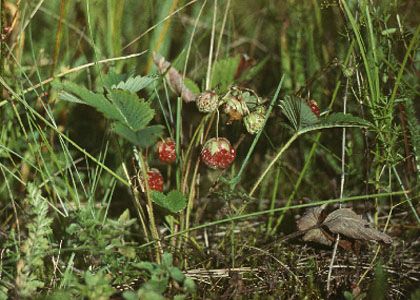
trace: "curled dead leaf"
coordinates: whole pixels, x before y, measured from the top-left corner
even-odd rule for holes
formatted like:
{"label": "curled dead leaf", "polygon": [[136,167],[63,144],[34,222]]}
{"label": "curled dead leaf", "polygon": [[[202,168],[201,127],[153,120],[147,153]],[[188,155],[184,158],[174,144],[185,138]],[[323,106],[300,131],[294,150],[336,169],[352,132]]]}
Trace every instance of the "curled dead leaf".
{"label": "curled dead leaf", "polygon": [[379,231],[371,226],[371,224],[365,220],[359,215],[349,208],[342,208],[334,211],[329,214],[323,222],[323,226],[325,226],[332,232],[337,234],[341,234],[348,237],[358,240],[373,241],[371,240],[378,241],[388,244],[392,243],[392,238],[386,234]]}
{"label": "curled dead leaf", "polygon": [[321,228],[318,226],[321,220],[322,220],[321,215],[323,211],[323,207],[315,207],[308,210],[306,214],[301,217],[297,222],[297,224],[299,231],[306,231],[303,237],[303,240],[306,241],[316,242],[328,246],[332,245],[332,241],[328,238]]}
{"label": "curled dead leaf", "polygon": [[[321,207],[316,207],[308,210],[306,214],[297,221],[297,224],[299,231],[304,232],[303,239],[305,241],[310,241],[329,246],[333,244],[335,238],[330,234],[338,234],[342,235],[344,239],[350,239],[358,241],[376,241],[388,244],[392,244],[392,238],[386,234],[379,231],[372,227],[370,223],[365,220],[359,215],[349,208],[343,208],[333,211],[324,218],[323,213],[324,209]],[[348,244],[344,249],[351,248]]]}
{"label": "curled dead leaf", "polygon": [[197,96],[185,85],[181,75],[176,69],[171,66],[170,62],[166,61],[164,57],[157,53],[153,53],[153,60],[159,71],[163,75],[164,75],[172,91],[179,96],[186,102],[194,102]]}

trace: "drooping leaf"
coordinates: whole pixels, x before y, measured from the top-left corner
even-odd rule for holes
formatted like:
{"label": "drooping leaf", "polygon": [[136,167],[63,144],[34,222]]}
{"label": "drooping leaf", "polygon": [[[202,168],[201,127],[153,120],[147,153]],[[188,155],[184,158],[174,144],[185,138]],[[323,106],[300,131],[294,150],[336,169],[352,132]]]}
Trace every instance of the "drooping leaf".
{"label": "drooping leaf", "polygon": [[61,83],[55,83],[53,86],[60,91],[59,93],[59,97],[61,100],[74,102],[78,103],[82,103],[93,107],[100,112],[104,114],[104,116],[110,119],[117,120],[122,120],[120,114],[114,105],[101,94],[92,92],[82,86],[77,85],[71,82],[65,82]]}
{"label": "drooping leaf", "polygon": [[119,89],[135,93],[143,89],[153,82],[156,78],[157,77],[147,76],[141,76],[139,75],[135,77],[130,77],[125,81],[121,81],[117,84],[114,84],[110,87],[113,89]]}
{"label": "drooping leaf", "polygon": [[297,222],[297,224],[299,231],[304,231],[308,230],[303,236],[303,240],[306,241],[316,242],[328,246],[332,245],[332,241],[325,235],[321,228],[316,228],[309,230],[311,227],[318,225],[321,219],[321,215],[323,211],[323,207],[316,207],[308,210]]}
{"label": "drooping leaf", "polygon": [[[306,241],[311,241],[320,243],[326,245],[332,245],[334,237],[327,233],[327,228],[330,233],[339,234],[345,239],[349,239],[367,241],[378,241],[387,244],[393,243],[391,237],[375,229],[366,221],[349,208],[342,208],[334,211],[327,215],[324,220],[322,207],[311,208],[302,218],[297,221],[299,231],[304,231],[309,230],[305,234],[303,238]],[[340,246],[346,249],[351,249],[351,241],[343,241],[343,242]]]}
{"label": "drooping leaf", "polygon": [[365,220],[361,216],[357,215],[354,211],[349,208],[342,208],[334,211],[329,214],[325,219],[323,223],[324,226],[328,227],[329,230],[334,233],[339,234],[358,240],[372,241],[373,240],[383,242],[387,244],[393,243],[391,237],[386,234],[381,232],[374,228]]}
{"label": "drooping leaf", "polygon": [[213,65],[212,69],[211,84],[211,88],[213,89],[217,88],[222,93],[227,91],[230,85],[234,83],[235,76],[240,60],[240,56],[234,56],[236,57],[231,57],[219,60]]}
{"label": "drooping leaf", "polygon": [[127,91],[119,90],[111,90],[109,96],[115,106],[120,114],[120,121],[122,118],[122,123],[133,131],[137,131],[147,126],[149,122],[153,119],[154,115],[154,110],[150,106],[150,105],[143,100],[138,98],[138,96],[134,94]]}

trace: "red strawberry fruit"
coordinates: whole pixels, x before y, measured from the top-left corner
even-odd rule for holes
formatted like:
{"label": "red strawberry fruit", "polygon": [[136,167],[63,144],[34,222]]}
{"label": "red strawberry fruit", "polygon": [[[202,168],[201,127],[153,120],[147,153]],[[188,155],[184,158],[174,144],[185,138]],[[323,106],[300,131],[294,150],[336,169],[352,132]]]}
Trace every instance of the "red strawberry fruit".
{"label": "red strawberry fruit", "polygon": [[157,143],[157,154],[160,161],[164,163],[170,164],[176,161],[176,145],[174,140],[170,138],[168,138],[164,140]]}
{"label": "red strawberry fruit", "polygon": [[164,180],[162,175],[158,169],[152,168],[147,172],[148,180],[148,185],[150,190],[152,190],[162,192],[163,190]]}
{"label": "red strawberry fruit", "polygon": [[232,146],[230,142],[225,138],[212,138],[206,142],[203,147],[201,153],[201,158],[204,163],[209,167],[213,169],[224,169],[230,166],[234,160],[236,156],[236,150]]}
{"label": "red strawberry fruit", "polygon": [[318,117],[320,116],[320,110],[318,105],[316,101],[314,100],[309,100],[308,104],[312,112]]}

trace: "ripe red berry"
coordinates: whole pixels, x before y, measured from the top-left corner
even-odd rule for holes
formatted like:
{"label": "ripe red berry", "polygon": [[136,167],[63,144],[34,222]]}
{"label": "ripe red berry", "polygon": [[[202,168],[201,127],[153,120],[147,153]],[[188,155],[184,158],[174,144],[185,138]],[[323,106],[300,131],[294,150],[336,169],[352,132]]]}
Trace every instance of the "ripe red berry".
{"label": "ripe red berry", "polygon": [[157,154],[160,161],[164,163],[170,164],[176,161],[176,144],[174,140],[170,138],[168,138],[163,141],[158,142],[157,145]]}
{"label": "ripe red berry", "polygon": [[314,100],[309,100],[308,104],[312,112],[318,117],[320,116],[320,110],[318,105],[316,101]]}
{"label": "ripe red berry", "polygon": [[158,169],[152,168],[147,172],[148,180],[148,185],[150,190],[153,190],[161,192],[163,191],[164,180],[162,175]]}
{"label": "ripe red berry", "polygon": [[236,152],[229,141],[225,138],[212,138],[205,143],[202,149],[201,154],[201,158],[204,163],[209,167],[215,169],[224,169],[230,166],[234,160],[236,156]]}

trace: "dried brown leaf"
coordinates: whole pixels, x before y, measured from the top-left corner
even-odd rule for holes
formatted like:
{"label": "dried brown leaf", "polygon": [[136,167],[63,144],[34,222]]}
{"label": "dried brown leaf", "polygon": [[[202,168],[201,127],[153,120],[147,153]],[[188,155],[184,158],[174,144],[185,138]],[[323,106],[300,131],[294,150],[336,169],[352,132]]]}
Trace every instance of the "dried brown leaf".
{"label": "dried brown leaf", "polygon": [[329,214],[324,221],[322,225],[327,227],[332,233],[340,234],[353,239],[359,240],[372,241],[372,240],[384,242],[384,243],[388,244],[392,243],[392,238],[386,234],[379,231],[374,228],[365,220],[359,215],[358,215],[352,210],[348,208],[342,208],[334,211]]}
{"label": "dried brown leaf", "polygon": [[327,237],[321,228],[317,228],[311,229],[309,228],[316,226],[320,223],[321,215],[323,211],[323,207],[316,207],[308,210],[308,212],[300,218],[297,222],[297,224],[299,231],[304,231],[309,230],[304,234],[303,239],[305,241],[310,241],[315,242],[329,246],[332,245],[332,241]]}
{"label": "dried brown leaf", "polygon": [[195,102],[196,96],[190,89],[186,87],[183,81],[182,76],[176,69],[172,67],[170,63],[166,61],[164,57],[157,53],[153,53],[153,60],[159,71],[162,75],[165,74],[165,77],[169,85],[173,92],[179,96],[186,102]]}

